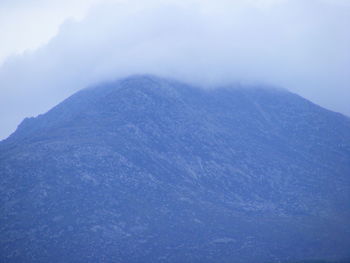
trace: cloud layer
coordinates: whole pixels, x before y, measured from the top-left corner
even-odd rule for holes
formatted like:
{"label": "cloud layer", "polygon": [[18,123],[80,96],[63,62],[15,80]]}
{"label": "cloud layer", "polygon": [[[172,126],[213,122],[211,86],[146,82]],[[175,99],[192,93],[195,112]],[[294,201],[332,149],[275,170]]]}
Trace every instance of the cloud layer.
{"label": "cloud layer", "polygon": [[175,78],[205,86],[217,86],[235,82],[261,83],[284,87],[328,108],[350,115],[350,85],[350,33],[350,6],[347,2],[319,0],[310,1],[294,0],[245,0],[233,1],[219,0],[155,1],[150,0],[136,1],[111,1],[97,6],[82,20],[78,22],[71,20],[64,22],[57,35],[48,43],[35,51],[9,58],[0,69],[0,115],[1,125],[0,138],[8,135],[24,117],[36,115],[44,112],[69,95],[83,87],[137,73],[147,73]]}

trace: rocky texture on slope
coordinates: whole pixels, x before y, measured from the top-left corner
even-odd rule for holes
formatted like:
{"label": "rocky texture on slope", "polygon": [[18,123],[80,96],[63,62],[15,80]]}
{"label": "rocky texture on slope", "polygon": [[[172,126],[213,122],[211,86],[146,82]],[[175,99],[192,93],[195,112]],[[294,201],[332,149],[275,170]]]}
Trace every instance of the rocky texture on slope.
{"label": "rocky texture on slope", "polygon": [[82,90],[55,107],[46,114],[24,120],[15,133],[0,143],[0,190],[1,206],[0,229],[0,262],[253,262],[259,262],[316,258],[335,259],[350,256],[350,119],[342,115],[326,110],[296,95],[283,90],[253,87],[245,88],[221,88],[210,90],[195,88],[185,84],[152,76],[134,76],[120,81]]}

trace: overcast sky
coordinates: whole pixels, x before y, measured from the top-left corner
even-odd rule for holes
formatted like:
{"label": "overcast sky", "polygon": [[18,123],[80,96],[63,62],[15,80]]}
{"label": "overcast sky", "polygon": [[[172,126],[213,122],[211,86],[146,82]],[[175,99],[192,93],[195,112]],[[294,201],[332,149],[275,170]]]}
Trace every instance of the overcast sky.
{"label": "overcast sky", "polygon": [[299,94],[324,107],[350,115],[350,0],[72,0],[0,0],[0,140],[9,135],[25,117],[35,116],[45,112],[65,98],[80,89],[98,82],[111,80],[133,74],[147,73],[170,77],[210,87],[239,82],[260,83],[283,87]]}

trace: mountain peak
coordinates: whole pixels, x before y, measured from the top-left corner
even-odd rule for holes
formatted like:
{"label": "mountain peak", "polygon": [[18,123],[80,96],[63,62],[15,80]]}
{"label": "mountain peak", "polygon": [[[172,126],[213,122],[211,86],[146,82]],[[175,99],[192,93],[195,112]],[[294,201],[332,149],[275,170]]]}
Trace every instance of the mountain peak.
{"label": "mountain peak", "polygon": [[348,118],[326,110],[294,94],[280,90],[261,88],[233,88],[203,89],[179,82],[147,75],[140,75],[85,89],[75,94],[45,114],[25,120],[10,138],[0,143],[0,160],[1,198],[4,202],[0,234],[8,243],[0,248],[0,260],[5,261],[42,262],[95,262],[107,257],[112,262],[231,262],[233,257],[239,262],[254,262],[291,259],[347,257],[350,242],[348,221],[350,217],[350,122]]}

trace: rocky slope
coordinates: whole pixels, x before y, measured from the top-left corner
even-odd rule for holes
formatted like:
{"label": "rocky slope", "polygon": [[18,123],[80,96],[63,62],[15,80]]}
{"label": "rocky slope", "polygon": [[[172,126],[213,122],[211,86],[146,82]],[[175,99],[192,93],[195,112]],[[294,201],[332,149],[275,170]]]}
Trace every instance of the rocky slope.
{"label": "rocky slope", "polygon": [[350,256],[350,119],[342,115],[326,110],[296,95],[283,90],[264,88],[224,88],[205,90],[181,83],[152,76],[134,76],[129,78],[80,91],[45,114],[24,120],[15,133],[0,143],[0,190],[1,206],[0,229],[0,262],[249,262],[261,262],[315,258],[338,259]]}

